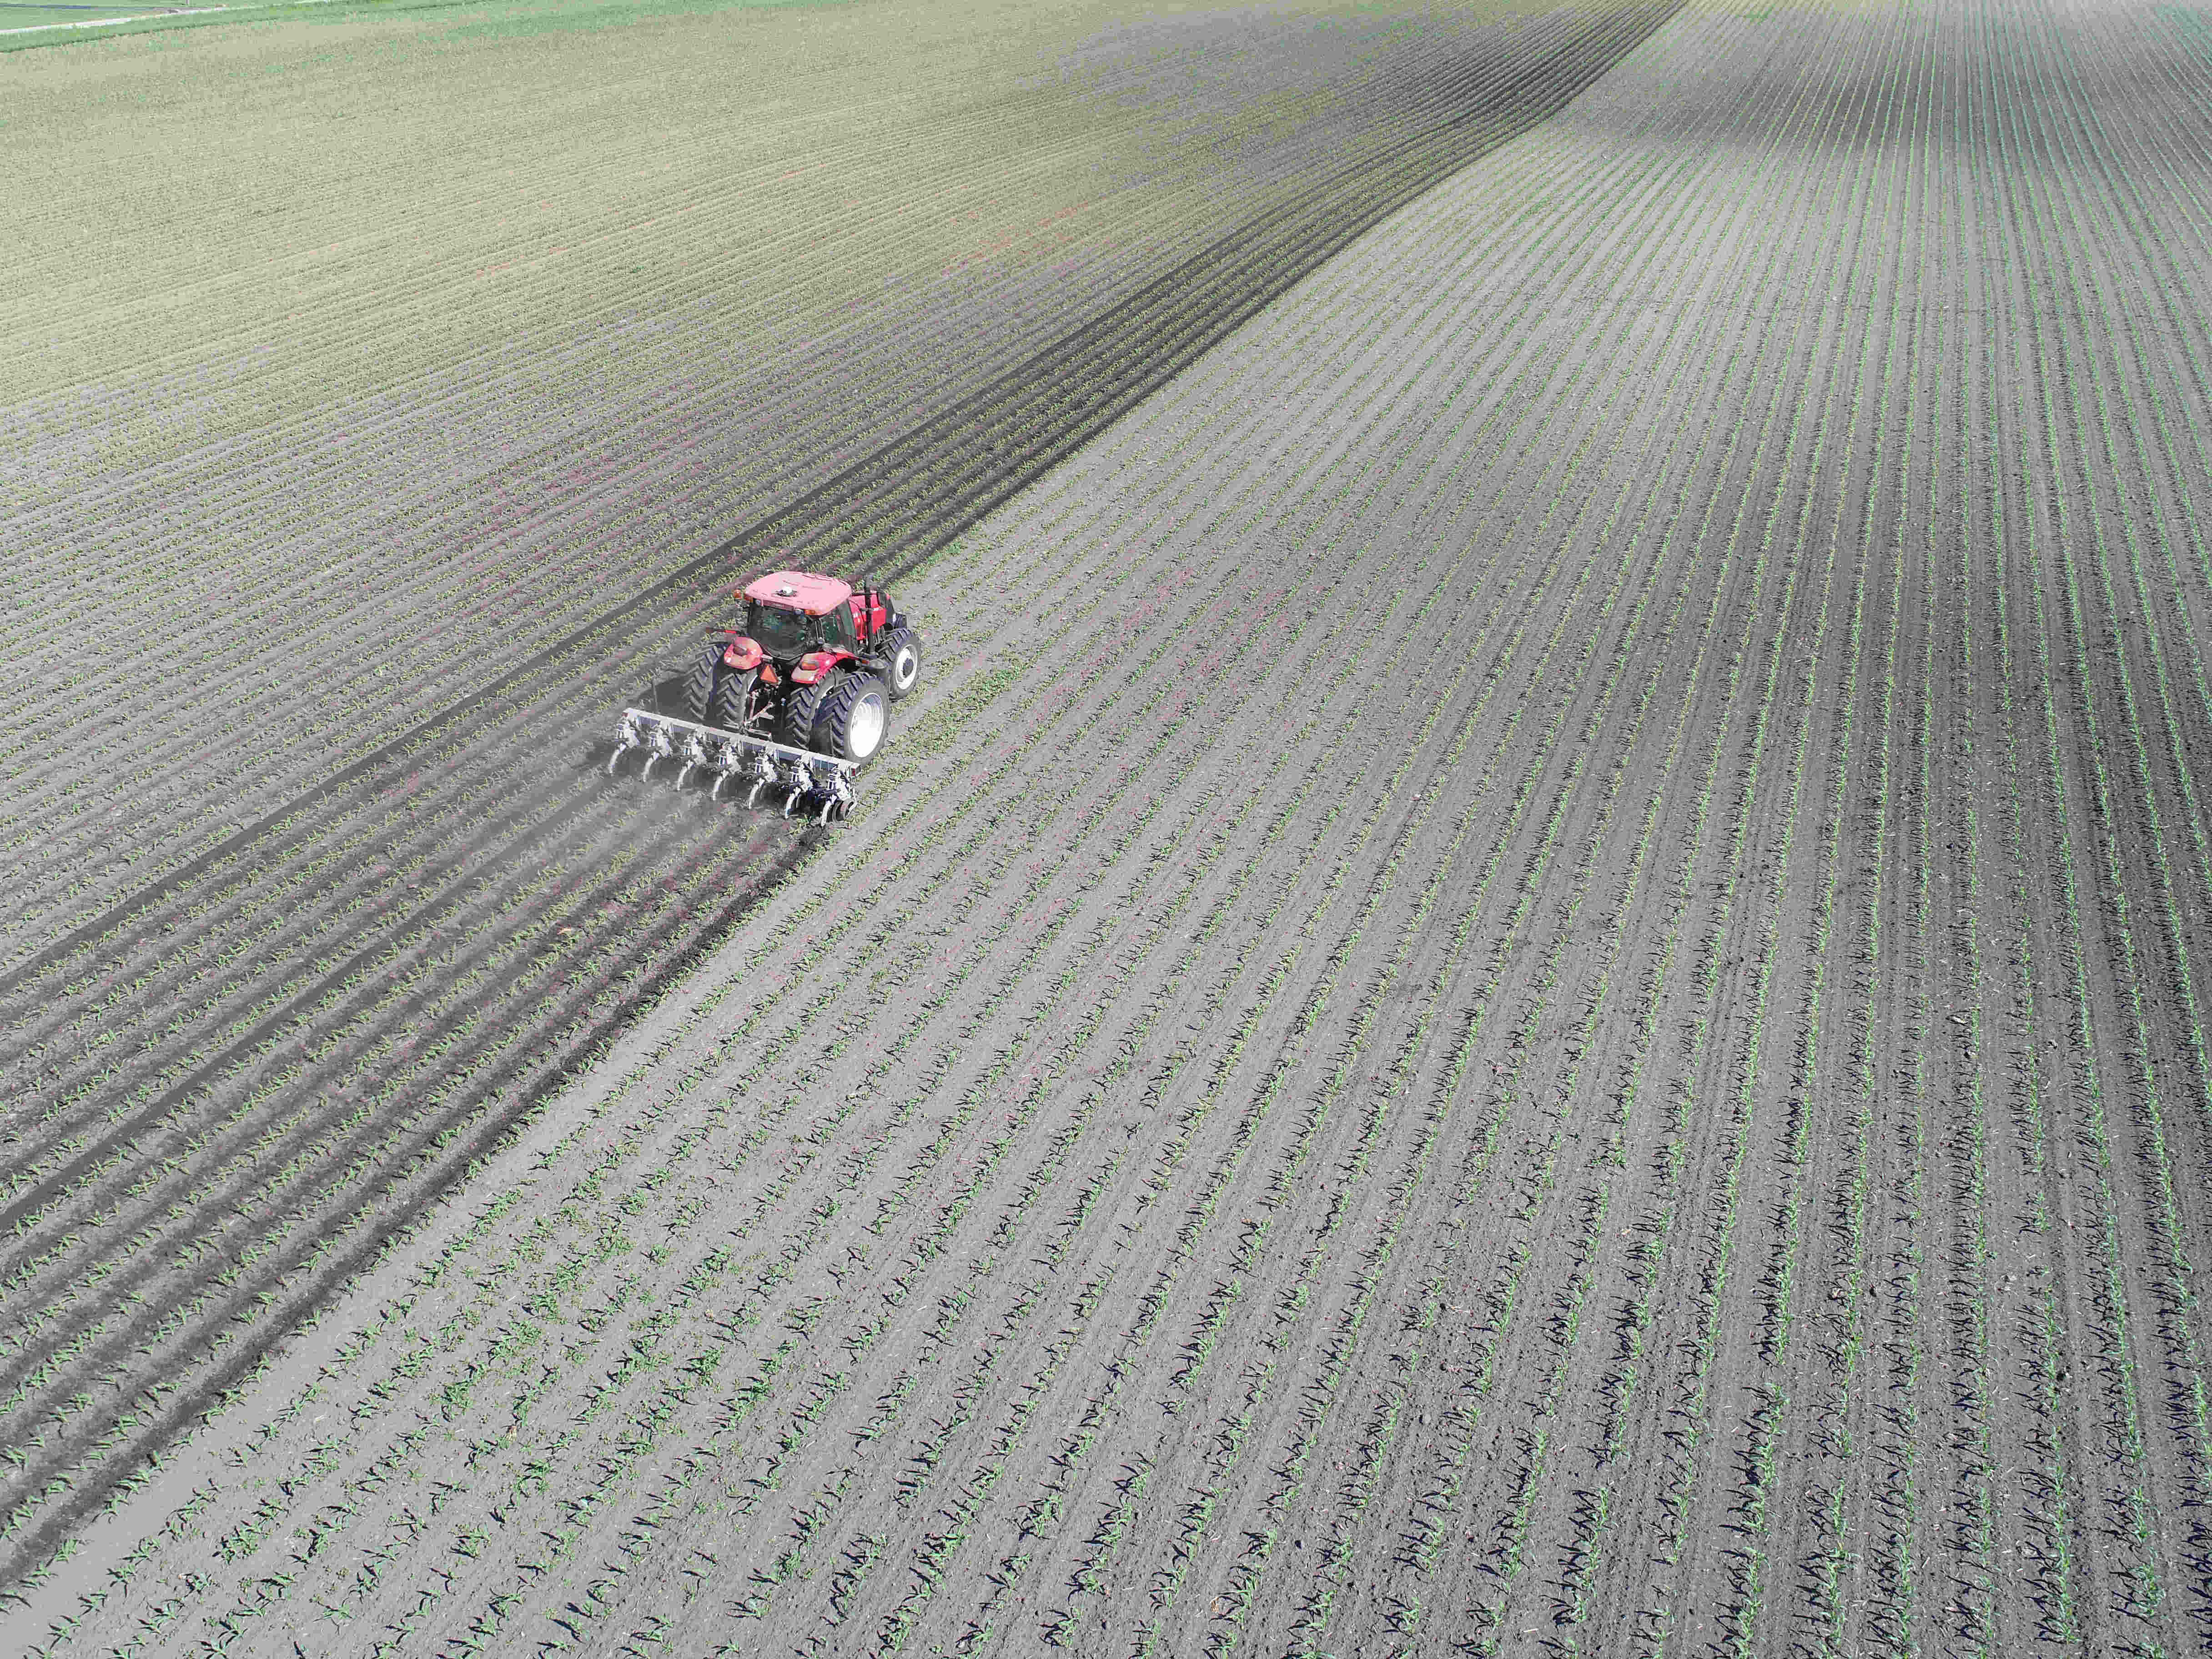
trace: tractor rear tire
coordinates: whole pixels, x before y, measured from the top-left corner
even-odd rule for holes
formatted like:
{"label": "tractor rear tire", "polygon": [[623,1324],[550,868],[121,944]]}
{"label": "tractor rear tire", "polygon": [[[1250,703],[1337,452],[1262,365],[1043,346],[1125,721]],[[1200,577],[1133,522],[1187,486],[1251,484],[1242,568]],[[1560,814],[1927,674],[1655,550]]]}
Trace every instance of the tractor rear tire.
{"label": "tractor rear tire", "polygon": [[791,685],[785,693],[776,739],[788,745],[802,748],[814,748],[813,735],[819,711],[833,682],[819,679],[811,685]]}
{"label": "tractor rear tire", "polygon": [[921,666],[920,638],[911,629],[902,625],[888,629],[882,637],[881,659],[885,688],[892,702],[902,701],[917,687]]}
{"label": "tractor rear tire", "polygon": [[872,672],[854,672],[836,680],[815,720],[816,749],[836,757],[864,765],[880,751],[889,732],[890,690],[882,677]]}
{"label": "tractor rear tire", "polygon": [[750,711],[752,690],[758,679],[758,670],[742,672],[732,671],[723,675],[714,690],[705,723],[721,729],[734,732],[743,732]]}
{"label": "tractor rear tire", "polygon": [[681,702],[685,718],[695,723],[704,723],[707,720],[722,653],[720,647],[710,646],[698,659],[685,680],[681,694]]}

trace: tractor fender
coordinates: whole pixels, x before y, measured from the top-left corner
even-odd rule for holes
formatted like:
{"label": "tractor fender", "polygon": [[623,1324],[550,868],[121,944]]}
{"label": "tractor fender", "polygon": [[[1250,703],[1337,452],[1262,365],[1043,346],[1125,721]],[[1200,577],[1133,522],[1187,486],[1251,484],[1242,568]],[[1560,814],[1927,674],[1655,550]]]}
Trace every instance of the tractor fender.
{"label": "tractor fender", "polygon": [[827,648],[811,652],[801,657],[790,676],[793,685],[805,686],[830,678],[844,664],[856,660],[854,653],[842,648]]}

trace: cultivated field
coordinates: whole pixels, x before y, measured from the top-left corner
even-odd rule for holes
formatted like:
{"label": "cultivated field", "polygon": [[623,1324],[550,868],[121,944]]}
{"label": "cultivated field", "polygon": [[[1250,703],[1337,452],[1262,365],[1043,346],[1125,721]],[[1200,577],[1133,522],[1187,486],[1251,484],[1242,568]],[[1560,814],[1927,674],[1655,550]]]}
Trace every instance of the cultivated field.
{"label": "cultivated field", "polygon": [[[207,648],[286,709],[267,821],[198,851],[229,806],[184,742],[223,698],[186,688],[168,750],[134,757],[125,703],[85,696],[17,717],[24,868],[48,884],[14,932],[6,1391],[8,1638],[63,1652],[838,1652],[2194,1653],[2212,1645],[2212,1447],[2203,1384],[2212,1084],[2203,1032],[2212,851],[2197,781],[2210,768],[2212,27],[2187,8],[1936,1],[1413,20],[1358,14],[1392,105],[1357,99],[1359,156],[1255,119],[1231,206],[1193,177],[1176,256],[1036,317],[1014,298],[975,327],[1038,331],[926,409],[897,402],[942,368],[872,343],[962,311],[950,277],[853,327],[848,459],[793,480],[755,454],[678,497],[695,539],[589,554],[566,525],[651,514],[659,474],[617,472],[642,415],[605,416],[609,471],[511,521],[568,562],[353,532],[364,560],[414,558],[418,608],[383,625],[405,649],[478,568],[565,597],[496,658],[405,669],[410,703],[353,731],[317,716],[288,625],[208,616]],[[931,643],[930,680],[849,826],[822,838],[633,780],[601,780],[592,720],[704,615],[696,599],[788,546],[826,563],[881,545]],[[1247,108],[1247,70],[1209,80],[1207,41],[1330,33],[1311,9],[1170,17],[1083,49]],[[190,503],[85,553],[81,637],[15,604],[19,657],[137,661],[98,622],[97,562],[167,536],[179,581],[198,576]],[[733,457],[762,393],[702,368],[665,422]],[[216,441],[122,464],[246,493],[262,474]],[[319,617],[312,496],[280,560],[288,615]],[[303,489],[368,490],[374,471],[299,455]],[[178,800],[133,817],[125,798],[174,773]]]}
{"label": "cultivated field", "polygon": [[[807,340],[770,357],[749,392],[680,352],[659,361],[664,446],[633,409],[588,447],[556,421],[518,425],[526,487],[507,472],[506,381],[478,362],[473,392],[412,413],[397,395],[376,407],[398,423],[361,462],[328,459],[281,413],[282,374],[210,400],[201,426],[278,408],[270,433],[41,475],[34,432],[21,452],[54,497],[15,520],[24,546],[93,544],[49,582],[24,563],[11,760],[17,909],[0,1002],[10,1026],[7,1273],[21,1314],[0,1368],[0,1428],[17,1458],[0,1498],[21,1554],[40,1559],[150,1450],[191,1422],[543,1095],[682,974],[806,845],[793,825],[742,813],[703,817],[664,793],[605,788],[598,775],[611,714],[725,605],[731,575],[775,556],[896,574],[1074,448],[1352,236],[1468,159],[1553,111],[1664,14],[1628,9],[1419,26],[1370,17],[1333,49],[1339,19],[1294,11],[1106,32],[1027,64],[1041,100],[1088,134],[1053,184],[1107,179],[1085,108],[1161,102],[1196,136],[1126,145],[1180,162],[1133,173],[1122,197],[1166,225],[1138,244],[1115,216],[1052,271],[1023,265],[978,301],[962,270],[838,336],[824,371]],[[416,478],[413,507],[346,527],[297,501],[384,474]],[[540,78],[596,97],[603,36],[572,31]],[[486,407],[471,476],[422,484],[423,456]],[[870,8],[877,74],[913,73],[896,10]],[[800,64],[859,13],[790,14]],[[951,617],[934,638],[948,667],[1000,617]],[[629,359],[591,345],[589,317],[559,349],[613,379]],[[699,537],[678,555],[626,540],[647,522],[664,537],[689,516]],[[1241,100],[1313,116],[1253,137]],[[1243,31],[1262,40],[1249,74],[1208,71]],[[157,696],[88,695],[125,660]],[[947,154],[995,190],[974,138],[937,133]],[[797,478],[768,475],[787,425],[806,445]],[[911,190],[885,180],[878,204],[893,241]],[[742,33],[701,96],[752,61]],[[377,337],[396,362],[414,326],[403,317]],[[478,299],[481,330],[523,307]],[[302,323],[352,350],[334,313]],[[31,405],[73,443],[90,441],[47,405]],[[128,65],[145,41],[91,49]],[[420,78],[449,75],[430,43]],[[530,359],[529,336],[492,357]],[[1086,287],[1086,258],[1116,273]]]}

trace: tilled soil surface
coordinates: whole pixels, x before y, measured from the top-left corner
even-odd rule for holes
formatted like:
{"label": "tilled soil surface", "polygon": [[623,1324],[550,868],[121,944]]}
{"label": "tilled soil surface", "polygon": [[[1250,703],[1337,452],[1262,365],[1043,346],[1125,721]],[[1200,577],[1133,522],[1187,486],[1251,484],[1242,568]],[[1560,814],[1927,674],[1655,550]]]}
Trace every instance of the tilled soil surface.
{"label": "tilled soil surface", "polygon": [[[772,1652],[2193,1652],[2212,1646],[2212,1447],[2202,1382],[2212,1094],[2202,1024],[2212,852],[2198,781],[2212,762],[2207,251],[2212,224],[2212,33],[2184,9],[1938,4],[1686,9],[1548,119],[1370,228],[1141,401],[1018,489],[978,468],[985,520],[906,580],[933,631],[933,679],[855,817],[763,893],[658,884],[729,819],[701,799],[588,780],[507,793],[571,876],[478,935],[428,926],[388,1021],[308,1026],[235,1097],[98,1085],[54,1110],[71,1197],[17,1229],[17,1283],[48,1286],[53,1313],[10,1364],[27,1448],[15,1559],[76,1534],[21,1604],[61,1650]],[[238,1358],[354,1246],[287,1278],[265,1182],[455,1111],[503,1049],[462,1018],[562,925],[591,937],[611,982],[680,954],[720,903],[728,938],[252,1380]],[[165,1366],[125,1403],[87,1389],[145,1320]],[[337,830],[285,854],[300,886],[355,880]],[[124,940],[228,902],[221,860]],[[594,813],[649,815],[673,852],[596,845]],[[179,1151],[105,1150],[104,1125],[161,1113]],[[323,1121],[323,1051],[359,1060],[349,1121]],[[457,915],[503,902],[465,854],[447,879]],[[443,761],[417,779],[432,819],[470,773]],[[904,464],[862,481],[922,524]],[[204,1410],[191,1364],[228,1366],[224,1409]],[[158,1435],[161,1468],[109,1480]],[[57,965],[87,1000],[121,982]],[[173,1261],[223,1252],[211,1286]]]}
{"label": "tilled soil surface", "polygon": [[[104,828],[121,808],[55,807],[73,831],[27,842],[38,884],[16,926],[23,954],[0,980],[10,1085],[4,1261],[14,1298],[0,1376],[0,1433],[20,1450],[0,1489],[9,1534],[0,1577],[34,1565],[143,1459],[191,1422],[538,1099],[693,963],[810,845],[800,829],[764,814],[699,812],[696,803],[602,778],[614,714],[726,611],[731,579],[780,562],[897,577],[1109,423],[1353,237],[1469,160],[1553,112],[1667,15],[1664,6],[1550,11],[1479,29],[1418,32],[1347,55],[1359,118],[1327,147],[1303,127],[1283,136],[1260,191],[1193,204],[1171,260],[1152,250],[1105,290],[1073,284],[1042,325],[1002,295],[996,353],[949,364],[943,352],[978,322],[972,295],[953,283],[902,320],[913,331],[941,325],[920,372],[890,343],[814,383],[803,353],[777,368],[843,416],[825,430],[861,453],[822,483],[522,657],[500,675],[213,845],[182,859],[222,758],[198,767],[198,797]],[[295,770],[318,708],[276,684],[295,654],[281,639],[262,655],[233,622],[222,647],[258,691],[235,742]],[[987,588],[983,601],[915,594],[933,657],[956,672],[1014,610],[1056,610],[1063,640],[1100,604],[1060,611]],[[18,713],[25,793],[112,799],[131,776],[88,778],[82,738],[34,701]],[[113,889],[119,840],[161,870],[160,878]],[[1174,63],[1176,31],[1155,27],[1118,49]],[[932,748],[925,726],[878,786],[890,790]],[[1296,29],[1297,21],[1244,16],[1240,29]],[[1199,44],[1223,45],[1221,19],[1206,19]],[[417,624],[454,601],[432,591]],[[201,686],[202,720],[223,698]],[[576,590],[605,607],[599,580]]]}

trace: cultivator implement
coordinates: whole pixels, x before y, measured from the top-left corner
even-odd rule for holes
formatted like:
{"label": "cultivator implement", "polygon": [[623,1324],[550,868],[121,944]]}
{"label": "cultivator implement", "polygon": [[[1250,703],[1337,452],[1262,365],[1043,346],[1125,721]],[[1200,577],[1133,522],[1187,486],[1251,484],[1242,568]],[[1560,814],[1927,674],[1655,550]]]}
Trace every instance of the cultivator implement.
{"label": "cultivator implement", "polygon": [[824,754],[632,708],[624,710],[608,770],[611,775],[625,755],[635,749],[646,751],[641,775],[648,776],[662,759],[679,762],[677,785],[680,789],[695,769],[714,774],[711,799],[719,799],[725,784],[750,785],[745,805],[752,805],[763,790],[773,787],[784,792],[783,815],[788,817],[803,806],[822,823],[847,816],[854,800],[854,779],[858,763]]}

